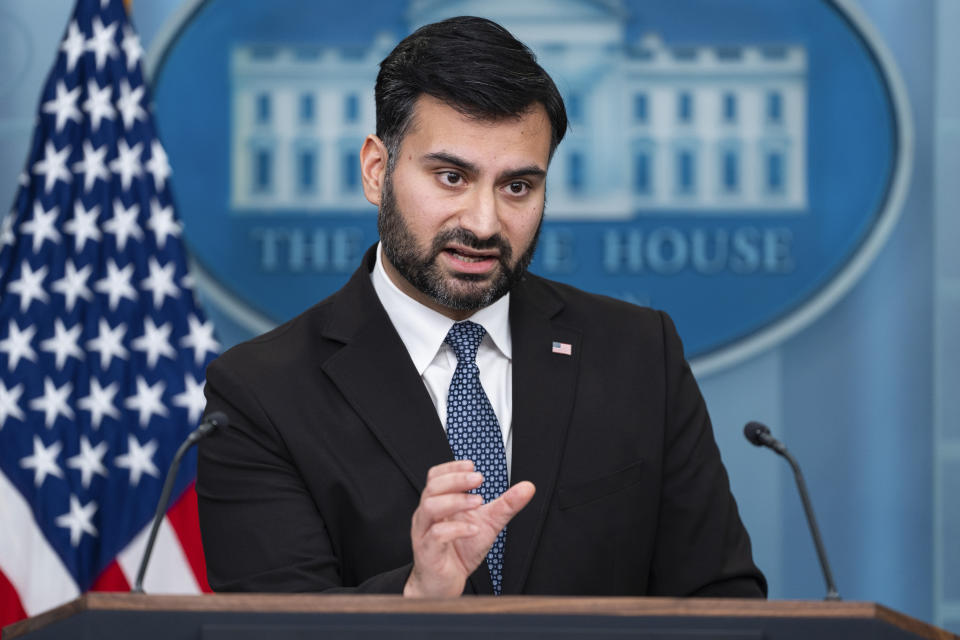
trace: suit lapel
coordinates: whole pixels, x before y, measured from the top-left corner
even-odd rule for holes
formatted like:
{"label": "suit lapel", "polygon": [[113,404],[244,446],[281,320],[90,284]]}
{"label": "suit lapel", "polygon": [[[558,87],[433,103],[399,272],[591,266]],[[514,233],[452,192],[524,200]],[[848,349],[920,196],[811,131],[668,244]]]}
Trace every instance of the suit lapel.
{"label": "suit lapel", "polygon": [[[526,580],[557,478],[574,399],[580,359],[580,331],[557,323],[555,316],[563,307],[562,302],[535,277],[529,276],[512,293],[510,314],[513,349],[513,452],[511,468],[511,482],[530,480],[536,487],[536,493],[530,504],[508,524],[505,550],[503,594],[520,593]],[[554,353],[553,342],[571,346],[571,354]]]}
{"label": "suit lapel", "polygon": [[377,297],[370,279],[371,257],[376,255],[369,251],[365,263],[337,295],[332,321],[322,330],[326,336],[346,344],[323,364],[323,369],[340,390],[357,414],[362,418],[418,492],[422,491],[428,470],[431,466],[454,459],[434,406],[410,357]]}

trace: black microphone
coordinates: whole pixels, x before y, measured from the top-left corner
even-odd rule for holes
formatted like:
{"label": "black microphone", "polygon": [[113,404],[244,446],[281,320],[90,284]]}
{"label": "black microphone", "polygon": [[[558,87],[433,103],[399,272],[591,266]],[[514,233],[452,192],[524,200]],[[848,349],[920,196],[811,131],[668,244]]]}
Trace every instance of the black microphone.
{"label": "black microphone", "polygon": [[782,443],[771,435],[770,429],[762,423],[751,421],[744,426],[744,436],[753,444],[759,447],[766,446],[785,458],[792,468],[798,489],[826,583],[827,593],[824,600],[842,600],[835,584],[813,511],[801,470],[797,462]]}
{"label": "black microphone", "polygon": [[225,427],[229,424],[226,415],[218,411],[214,411],[194,430],[190,433],[175,454],[169,468],[156,511],[146,547],[140,563],[135,583],[132,592],[137,593],[144,593],[143,582],[149,559],[153,549],[160,524],[166,512],[179,466],[182,458],[191,447],[216,429]]}

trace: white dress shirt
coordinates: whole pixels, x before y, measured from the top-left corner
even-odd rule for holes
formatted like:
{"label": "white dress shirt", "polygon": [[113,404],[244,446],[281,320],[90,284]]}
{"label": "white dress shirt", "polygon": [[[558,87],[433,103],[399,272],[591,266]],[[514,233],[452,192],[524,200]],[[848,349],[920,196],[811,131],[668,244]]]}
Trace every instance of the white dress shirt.
{"label": "white dress shirt", "polygon": [[[371,276],[376,293],[405,346],[432,400],[444,429],[446,425],[448,391],[457,363],[455,352],[443,341],[455,321],[404,294],[390,279],[383,265],[382,249],[378,244],[376,264]],[[499,423],[506,453],[508,480],[512,457],[512,355],[509,322],[509,293],[492,304],[475,312],[468,320],[483,326],[486,332],[479,346],[476,360],[479,368],[481,384],[491,403]]]}

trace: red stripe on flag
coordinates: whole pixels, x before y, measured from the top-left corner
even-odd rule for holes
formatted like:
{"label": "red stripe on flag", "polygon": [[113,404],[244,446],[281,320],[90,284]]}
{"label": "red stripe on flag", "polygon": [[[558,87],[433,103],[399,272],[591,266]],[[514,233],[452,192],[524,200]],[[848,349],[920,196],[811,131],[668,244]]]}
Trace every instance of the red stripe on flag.
{"label": "red stripe on flag", "polygon": [[106,567],[91,587],[91,591],[125,592],[130,591],[131,586],[118,562],[115,559],[111,564]]}
{"label": "red stripe on flag", "polygon": [[205,561],[200,532],[197,503],[197,498],[193,482],[179,499],[168,511],[166,515],[180,542],[181,546],[194,574],[198,584],[203,592],[208,593],[212,592],[207,580]]}
{"label": "red stripe on flag", "polygon": [[2,571],[0,571],[0,628],[7,625],[27,617],[26,613],[19,598],[18,593]]}

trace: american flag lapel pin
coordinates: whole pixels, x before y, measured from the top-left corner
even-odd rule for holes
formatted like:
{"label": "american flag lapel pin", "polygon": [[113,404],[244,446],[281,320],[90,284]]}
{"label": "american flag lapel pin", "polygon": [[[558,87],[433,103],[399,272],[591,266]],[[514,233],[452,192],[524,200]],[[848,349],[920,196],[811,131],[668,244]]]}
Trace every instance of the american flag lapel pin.
{"label": "american flag lapel pin", "polygon": [[554,341],[552,343],[552,353],[570,356],[572,355],[572,345],[569,343]]}

